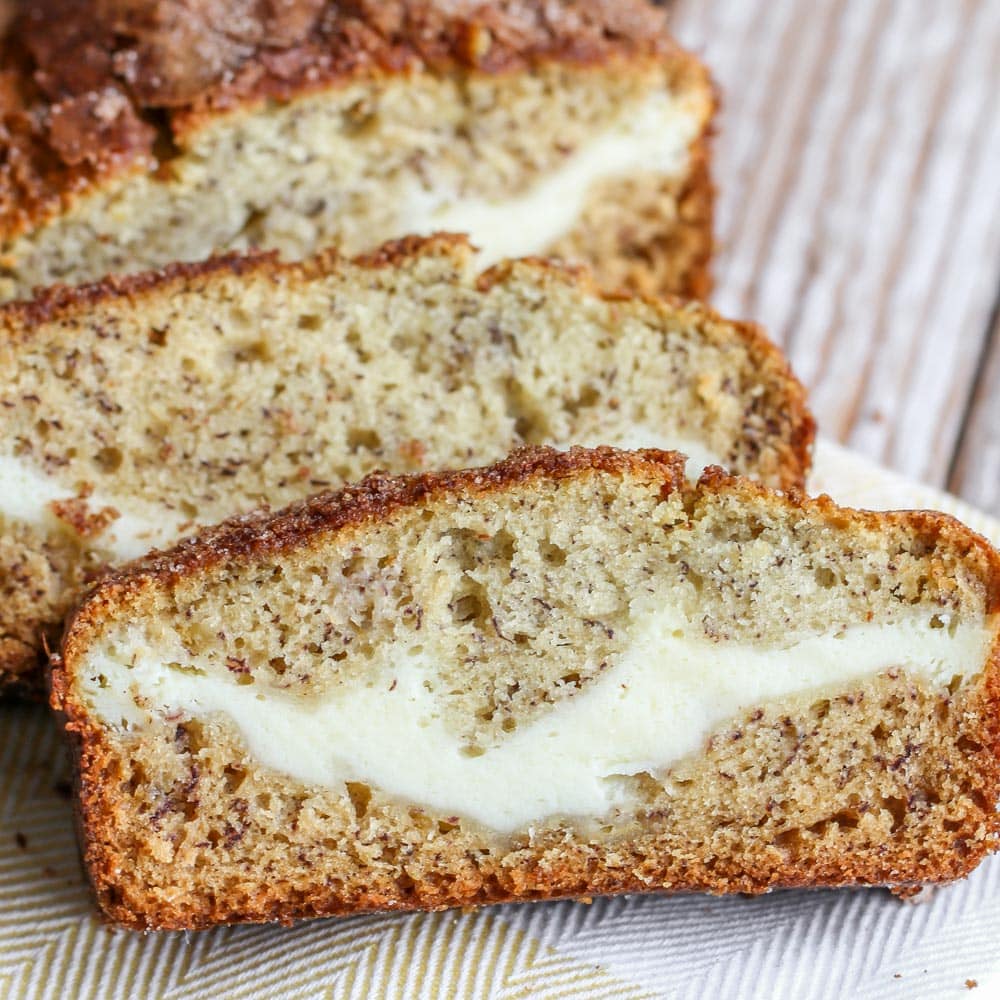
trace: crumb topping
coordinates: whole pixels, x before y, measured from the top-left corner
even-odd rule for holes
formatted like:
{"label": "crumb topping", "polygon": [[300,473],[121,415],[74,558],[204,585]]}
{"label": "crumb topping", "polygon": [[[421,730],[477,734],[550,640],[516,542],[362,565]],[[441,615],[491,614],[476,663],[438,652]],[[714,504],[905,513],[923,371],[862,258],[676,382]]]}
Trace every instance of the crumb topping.
{"label": "crumb topping", "polygon": [[133,169],[151,169],[175,152],[174,142],[206,116],[260,98],[282,99],[354,76],[471,70],[497,75],[549,61],[588,65],[619,57],[662,57],[678,52],[665,32],[664,14],[642,0],[554,0],[540,5],[511,0],[176,0],[41,0],[23,7],[0,46],[0,230],[14,236],[67,203],[71,196],[102,178]]}

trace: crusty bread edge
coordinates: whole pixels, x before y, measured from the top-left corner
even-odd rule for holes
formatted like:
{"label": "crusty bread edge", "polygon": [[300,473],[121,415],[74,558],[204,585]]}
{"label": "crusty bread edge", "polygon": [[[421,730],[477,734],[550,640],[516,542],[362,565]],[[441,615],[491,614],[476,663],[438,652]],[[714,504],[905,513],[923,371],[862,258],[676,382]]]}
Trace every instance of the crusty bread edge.
{"label": "crusty bread edge", "polygon": [[[685,184],[678,196],[679,229],[687,233],[696,247],[690,268],[682,286],[676,289],[676,294],[686,298],[707,300],[715,284],[711,266],[715,249],[715,216],[716,190],[711,171],[711,149],[714,138],[714,130],[710,122],[709,129],[690,145],[690,170]],[[633,265],[633,271],[641,271],[643,266],[640,262]]]}
{"label": "crusty bread edge", "polygon": [[[286,551],[328,532],[353,530],[402,508],[455,495],[482,494],[592,473],[630,474],[659,482],[663,497],[683,489],[692,504],[702,494],[731,492],[743,499],[788,504],[820,520],[870,527],[903,525],[929,541],[944,542],[975,563],[986,589],[986,606],[996,633],[978,685],[966,704],[965,730],[981,747],[971,752],[982,778],[980,789],[984,804],[979,819],[988,834],[952,853],[949,865],[917,882],[884,880],[902,896],[922,884],[965,877],[996,845],[1000,819],[995,806],[1000,795],[1000,555],[985,539],[950,516],[932,511],[869,512],[837,507],[827,495],[812,499],[795,490],[780,494],[714,467],[707,470],[695,487],[684,482],[682,455],[654,450],[623,452],[612,448],[557,450],[527,447],[489,468],[398,477],[373,474],[358,485],[307,500],[275,513],[263,512],[232,519],[167,552],[155,553],[96,582],[69,619],[60,654],[51,663],[51,705],[60,715],[73,751],[77,817],[83,859],[100,909],[107,920],[132,929],[201,929],[219,922],[211,908],[153,907],[140,913],[122,904],[115,890],[115,873],[121,861],[101,843],[100,774],[115,759],[104,744],[101,728],[92,722],[72,689],[75,663],[102,622],[148,587],[167,585],[181,576],[228,561],[243,561]],[[871,867],[832,860],[817,876],[791,862],[766,869],[673,883],[670,892],[757,893],[783,888],[869,884]],[[272,905],[246,909],[241,920],[291,922],[301,919],[359,912],[320,890],[315,897],[288,907]],[[525,901],[515,893],[492,884],[473,900],[457,896],[442,906]],[[427,909],[420,902],[372,898],[364,909]],[[614,885],[613,893],[650,892],[650,886],[633,877]],[[555,899],[579,894],[533,889],[530,899]]]}

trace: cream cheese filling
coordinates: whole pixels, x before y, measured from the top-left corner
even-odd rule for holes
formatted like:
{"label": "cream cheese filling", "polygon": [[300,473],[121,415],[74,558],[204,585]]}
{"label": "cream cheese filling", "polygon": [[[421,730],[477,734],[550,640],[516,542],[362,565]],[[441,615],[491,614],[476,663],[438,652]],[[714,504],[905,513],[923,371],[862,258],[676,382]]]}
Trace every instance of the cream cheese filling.
{"label": "cream cheese filling", "polygon": [[[91,539],[94,544],[107,551],[118,561],[126,561],[140,557],[151,549],[169,546],[188,530],[194,529],[198,523],[165,508],[142,512],[135,498],[116,497],[102,492],[94,492],[86,498],[87,509],[93,513],[110,507],[120,514],[104,531]],[[55,530],[59,521],[50,505],[54,502],[74,499],[78,494],[19,457],[0,455],[0,516],[32,525],[43,530]],[[611,432],[605,437],[596,436],[587,446],[607,444],[623,448],[653,447],[681,451],[691,457],[686,471],[689,478],[696,479],[707,464],[720,464],[720,460],[701,444],[685,439],[678,439],[670,446],[669,438],[639,425],[628,425]]]}
{"label": "cream cheese filling", "polygon": [[367,782],[389,795],[450,815],[464,816],[498,832],[515,832],[551,816],[600,817],[632,801],[626,777],[644,772],[656,775],[703,747],[706,737],[740,712],[776,699],[850,685],[891,668],[900,668],[933,684],[946,684],[954,675],[974,672],[984,662],[991,636],[987,628],[929,616],[889,625],[863,624],[799,638],[779,648],[707,639],[699,627],[671,609],[636,608],[637,623],[620,658],[577,694],[475,755],[445,724],[430,678],[431,653],[393,645],[372,669],[369,685],[345,686],[310,699],[213,673],[178,645],[171,649],[147,643],[137,626],[131,626],[126,645],[135,651],[128,666],[106,649],[96,648],[80,669],[84,698],[107,727],[139,732],[155,718],[221,715],[235,723],[255,763],[310,785],[338,789],[347,781]]}
{"label": "cream cheese filling", "polygon": [[576,149],[558,168],[551,170],[523,194],[496,201],[460,196],[452,186],[413,186],[398,215],[398,231],[426,235],[441,231],[467,233],[480,251],[479,263],[485,267],[502,259],[542,253],[573,229],[583,213],[590,191],[599,182],[640,172],[681,177],[689,166],[689,148],[701,129],[700,116],[667,90],[657,90],[625,110],[612,128]]}
{"label": "cream cheese filling", "polygon": [[[88,511],[95,513],[106,508],[114,508],[119,514],[103,532],[92,539],[94,544],[107,551],[117,560],[125,561],[139,557],[155,547],[164,547],[177,540],[186,526],[191,524],[190,519],[166,510],[158,511],[155,515],[137,512],[135,501],[126,501],[95,491],[85,499]],[[76,491],[60,484],[51,476],[44,474],[19,457],[0,455],[0,516],[25,523],[44,530],[57,529],[59,522],[51,503],[77,498]]]}

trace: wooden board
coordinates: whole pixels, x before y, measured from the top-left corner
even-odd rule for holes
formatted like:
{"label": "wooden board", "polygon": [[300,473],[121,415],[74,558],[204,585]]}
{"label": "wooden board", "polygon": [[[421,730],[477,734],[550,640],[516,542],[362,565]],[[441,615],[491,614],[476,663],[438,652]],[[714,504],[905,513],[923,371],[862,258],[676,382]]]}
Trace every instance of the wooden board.
{"label": "wooden board", "polygon": [[970,401],[960,448],[956,456],[948,486],[953,492],[960,493],[981,509],[1000,512],[1000,301],[998,307],[995,311],[988,354],[984,357],[978,387]]}
{"label": "wooden board", "polygon": [[[699,52],[712,68],[724,97],[716,148],[716,178],[720,190],[716,303],[725,311],[758,319],[782,345],[808,387],[822,432],[908,475],[954,491],[1000,513],[1000,437],[1000,328],[992,323],[1000,275],[1000,3],[922,0],[816,0],[677,0],[672,9],[673,29],[681,42]],[[992,465],[976,456],[993,447]]]}

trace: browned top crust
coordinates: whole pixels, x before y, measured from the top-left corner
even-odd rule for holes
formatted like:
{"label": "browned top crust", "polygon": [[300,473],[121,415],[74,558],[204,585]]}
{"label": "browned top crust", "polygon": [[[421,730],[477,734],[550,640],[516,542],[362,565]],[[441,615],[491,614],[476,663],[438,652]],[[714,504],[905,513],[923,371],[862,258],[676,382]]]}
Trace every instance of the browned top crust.
{"label": "browned top crust", "polygon": [[695,60],[678,49],[666,33],[664,14],[645,0],[227,0],[34,0],[25,4],[0,45],[0,238],[10,238],[57,211],[73,195],[100,179],[128,169],[150,169],[171,153],[174,141],[208,115],[261,98],[283,99],[357,76],[467,70],[498,74],[553,61],[589,66],[620,58],[676,59],[680,68],[698,67]]}
{"label": "browned top crust", "polygon": [[277,252],[253,250],[215,255],[203,261],[174,263],[155,270],[119,275],[109,275],[97,281],[78,285],[57,284],[37,289],[32,298],[0,303],[0,337],[30,337],[37,326],[117,298],[130,299],[175,285],[181,286],[219,274],[242,275],[258,269],[269,272],[274,276],[318,265],[321,260],[333,266],[338,257],[336,251],[331,249],[318,258],[305,262],[283,262]]}
{"label": "browned top crust", "polygon": [[[370,252],[346,259],[333,246],[303,261],[282,261],[277,251],[249,250],[217,254],[202,261],[173,263],[154,270],[118,275],[114,273],[96,281],[77,285],[57,284],[38,289],[32,298],[0,303],[0,334],[30,336],[34,327],[115,299],[133,299],[155,291],[161,292],[172,286],[183,287],[199,280],[208,280],[217,275],[239,276],[257,271],[268,274],[276,280],[282,276],[300,275],[304,277],[332,272],[342,260],[372,268],[397,266],[414,257],[473,253],[469,239],[463,234],[438,233],[430,236],[409,236],[387,242]],[[618,293],[608,293],[598,289],[589,272],[574,266],[539,261],[538,266],[575,277],[582,287],[605,298],[615,297]],[[503,265],[497,265],[484,274],[484,278],[497,272]]]}

